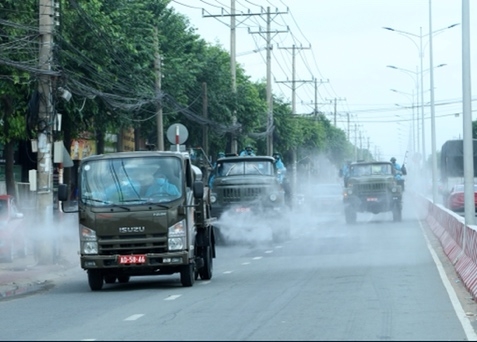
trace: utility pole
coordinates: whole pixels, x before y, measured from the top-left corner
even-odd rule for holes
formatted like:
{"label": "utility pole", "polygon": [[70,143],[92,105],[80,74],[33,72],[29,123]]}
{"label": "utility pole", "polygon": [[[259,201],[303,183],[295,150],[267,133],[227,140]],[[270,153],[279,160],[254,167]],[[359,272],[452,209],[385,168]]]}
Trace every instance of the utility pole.
{"label": "utility pole", "polygon": [[362,133],[360,130],[359,135],[359,139],[360,143],[359,150],[359,155],[361,158],[359,159],[362,159],[363,155],[362,148]]}
{"label": "utility pole", "polygon": [[35,220],[40,223],[39,231],[40,230],[36,255],[40,264],[48,264],[53,262],[54,255],[52,244],[52,235],[48,234],[42,234],[50,238],[42,238],[41,234],[53,228],[53,187],[52,140],[53,103],[52,98],[51,64],[53,57],[53,48],[54,4],[54,0],[39,0],[39,67],[42,71],[38,80],[38,90],[40,94],[39,109],[39,116],[37,137],[38,141],[37,162],[37,197],[37,216]]}
{"label": "utility pole", "polygon": [[351,114],[347,113],[347,140],[350,141],[350,115]]}
{"label": "utility pole", "polygon": [[359,160],[358,159],[357,144],[357,124],[355,124],[355,133],[354,138],[355,154],[355,161]]}
{"label": "utility pole", "polygon": [[[273,111],[273,99],[272,95],[271,74],[271,51],[272,49],[271,38],[272,40],[271,33],[275,34],[288,32],[288,27],[286,31],[280,31],[276,30],[272,32],[271,29],[271,16],[270,7],[267,7],[267,20],[266,18],[267,27],[266,31],[262,31],[261,26],[258,32],[251,32],[249,28],[249,33],[257,33],[261,35],[266,34],[266,38],[267,53],[266,57],[267,65],[267,99],[268,106],[267,121],[267,125],[266,129],[268,133],[267,138],[267,155],[273,155],[273,132],[274,128]],[[277,9],[274,13],[275,16],[279,14],[285,14],[288,12],[280,12],[279,13]]]}
{"label": "utility pole", "polygon": [[164,138],[163,121],[163,117],[161,93],[161,83],[162,77],[161,68],[162,60],[159,51],[159,47],[158,30],[155,26],[155,60],[154,64],[156,75],[156,81],[155,88],[156,92],[157,110],[156,120],[157,126],[157,149],[160,151],[164,151]]}
{"label": "utility pole", "polygon": [[321,78],[318,82],[317,78],[314,78],[314,107],[315,107],[314,111],[315,115],[318,115],[318,85],[320,84],[327,83],[329,82],[328,78],[327,80],[321,80]]}
{"label": "utility pole", "polygon": [[[202,86],[203,102],[203,116],[206,121],[208,118],[208,102],[207,83],[203,82]],[[204,124],[203,130],[203,134],[202,138],[203,144],[203,149],[207,157],[209,156],[208,141],[208,126]]]}
{"label": "utility pole", "polygon": [[296,67],[296,51],[298,50],[309,49],[312,47],[311,46],[306,48],[302,47],[298,47],[298,48],[294,45],[291,47],[282,47],[278,46],[277,45],[278,49],[292,50],[292,78],[290,82],[287,78],[287,81],[274,81],[277,83],[291,83],[292,97],[292,115],[296,114],[296,87],[297,89],[296,83],[301,83],[301,85],[309,82],[313,82],[313,80],[296,80],[296,71],[295,73]]}
{"label": "utility pole", "polygon": [[336,98],[332,99],[326,99],[329,100],[334,101],[334,126],[337,127],[337,118],[336,120],[337,112],[337,101],[346,101],[346,98]]}
{"label": "utility pole", "polygon": [[[236,14],[235,5],[236,0],[231,0],[230,13],[228,14],[222,7],[222,13],[215,15],[210,14],[206,15],[204,9],[202,10],[204,18],[217,17],[230,17],[230,54],[231,72],[231,76],[232,82],[231,87],[235,100],[236,98],[237,89],[236,80],[236,26],[237,28],[236,19],[237,16],[245,16],[246,18],[238,24],[242,23],[249,18],[247,17],[259,15],[258,16],[264,15],[262,12],[258,13],[242,13]],[[238,153],[237,139],[236,135],[234,132],[231,139],[231,153]],[[236,125],[237,121],[237,110],[236,107],[233,111],[232,122],[233,125]]]}

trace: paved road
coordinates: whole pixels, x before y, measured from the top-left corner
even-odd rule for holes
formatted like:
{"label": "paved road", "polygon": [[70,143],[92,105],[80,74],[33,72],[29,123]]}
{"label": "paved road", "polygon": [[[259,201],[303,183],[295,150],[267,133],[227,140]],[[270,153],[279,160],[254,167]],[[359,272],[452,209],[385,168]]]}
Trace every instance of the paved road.
{"label": "paved road", "polygon": [[129,284],[106,285],[101,292],[90,292],[83,270],[72,270],[46,292],[17,299],[0,302],[2,312],[8,312],[0,321],[1,340],[329,340],[430,340],[435,341],[475,339],[475,305],[456,278],[449,263],[439,266],[442,254],[437,243],[419,223],[419,213],[406,204],[402,223],[393,223],[390,214],[359,215],[357,225],[346,225],[341,213],[321,214],[315,210],[304,212],[300,220],[295,220],[292,239],[284,244],[271,243],[270,234],[260,228],[265,224],[256,220],[256,228],[262,231],[251,240],[252,231],[247,233],[237,245],[218,247],[213,280],[199,281],[191,288],[181,287],[178,275],[133,278]]}

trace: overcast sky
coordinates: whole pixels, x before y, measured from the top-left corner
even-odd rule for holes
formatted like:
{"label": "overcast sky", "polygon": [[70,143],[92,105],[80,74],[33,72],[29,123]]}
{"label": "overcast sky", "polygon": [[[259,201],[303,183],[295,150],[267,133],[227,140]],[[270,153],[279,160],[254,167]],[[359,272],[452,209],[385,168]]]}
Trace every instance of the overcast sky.
{"label": "overcast sky", "polygon": [[[291,102],[292,56],[295,45],[296,114],[309,113],[314,110],[315,88],[313,78],[318,80],[318,109],[323,112],[334,122],[334,107],[332,103],[337,98],[337,126],[350,134],[351,142],[370,150],[384,160],[394,156],[401,162],[406,152],[416,150],[423,151],[422,140],[424,135],[426,156],[431,153],[430,85],[429,16],[429,0],[235,0],[237,13],[259,13],[269,7],[272,12],[286,12],[273,15],[271,25],[273,50],[272,55],[273,93]],[[432,32],[436,138],[437,151],[446,140],[462,138],[462,0],[432,0]],[[230,16],[208,17],[206,16],[230,13],[231,0],[172,0],[171,7],[188,17],[200,36],[212,43],[217,43],[230,51]],[[266,43],[265,37],[257,32],[266,30],[266,16],[245,16],[237,17],[238,26],[236,40],[237,59],[254,81],[266,78],[266,52],[262,49]],[[423,131],[420,108],[412,109],[421,98],[420,81],[420,51],[423,51],[424,98],[425,110]],[[475,50],[477,19],[472,13],[474,2],[471,0],[471,53]],[[474,52],[470,66],[477,65]],[[382,27],[388,27],[407,33],[386,30]],[[472,76],[474,90],[476,77]],[[348,112],[350,117],[349,126],[347,120]],[[452,24],[460,24],[448,29]],[[398,70],[386,66],[396,66]]]}

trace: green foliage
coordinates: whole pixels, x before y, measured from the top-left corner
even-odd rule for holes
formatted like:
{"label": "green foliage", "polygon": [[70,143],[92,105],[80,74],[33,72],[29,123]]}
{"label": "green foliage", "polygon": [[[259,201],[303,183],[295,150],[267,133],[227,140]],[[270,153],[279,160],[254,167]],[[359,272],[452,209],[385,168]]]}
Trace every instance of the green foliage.
{"label": "green foliage", "polygon": [[[60,0],[61,24],[55,34],[54,69],[62,73],[55,81],[54,88],[61,86],[72,92],[73,96],[69,103],[55,96],[55,109],[63,114],[63,129],[68,137],[74,137],[85,131],[115,132],[124,127],[137,127],[145,138],[154,143],[157,139],[156,116],[158,105],[162,105],[164,132],[172,123],[181,122],[189,128],[188,145],[198,146],[202,144],[204,127],[208,129],[209,152],[213,155],[230,148],[232,136],[232,122],[235,118],[242,129],[233,132],[240,148],[251,142],[262,155],[266,152],[266,135],[268,110],[265,82],[252,82],[240,64],[236,69],[236,93],[232,88],[229,53],[217,45],[208,44],[196,34],[188,19],[169,6],[170,0],[145,0],[141,1],[119,0]],[[299,155],[309,155],[311,151],[324,154],[334,163],[339,164],[353,154],[353,147],[347,140],[344,132],[333,126],[324,116],[300,117],[292,115],[289,103],[275,96],[273,104],[274,129],[273,133],[274,149],[284,154],[295,150]],[[9,75],[8,82],[0,83],[0,95],[8,94],[15,108],[10,119],[10,133],[0,132],[0,141],[22,138],[27,102],[37,83],[32,74],[25,69],[0,64],[0,75]],[[38,2],[33,0],[15,1],[10,0],[0,3],[0,16],[14,22],[35,23],[38,17]],[[16,42],[29,31],[0,25],[4,37]],[[36,60],[37,49],[18,50],[17,61]],[[161,94],[156,90],[157,76],[155,65],[158,54],[161,58]],[[202,111],[207,104],[207,122]],[[203,90],[205,85],[207,89],[206,98]]]}

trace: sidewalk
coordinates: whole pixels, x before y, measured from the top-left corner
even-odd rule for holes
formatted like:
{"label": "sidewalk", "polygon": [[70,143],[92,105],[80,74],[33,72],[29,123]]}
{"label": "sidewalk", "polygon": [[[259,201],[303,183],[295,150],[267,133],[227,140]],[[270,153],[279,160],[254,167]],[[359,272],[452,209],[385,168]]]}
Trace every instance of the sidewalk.
{"label": "sidewalk", "polygon": [[12,263],[0,262],[0,301],[4,299],[22,295],[50,288],[54,286],[54,280],[63,277],[66,271],[73,268],[78,267],[78,263],[76,263],[71,260],[62,259],[57,264],[45,265],[39,265],[31,254],[23,258],[16,258]]}

